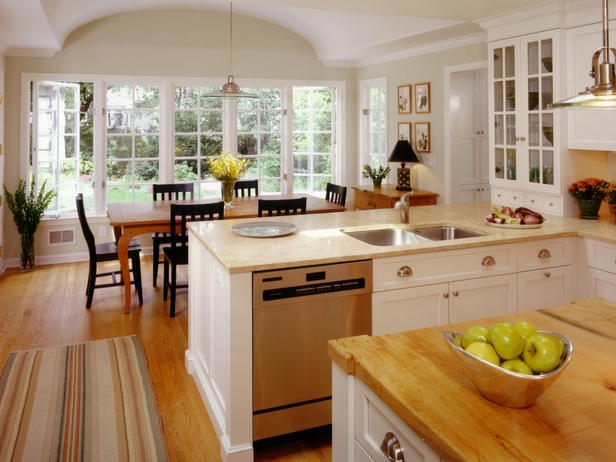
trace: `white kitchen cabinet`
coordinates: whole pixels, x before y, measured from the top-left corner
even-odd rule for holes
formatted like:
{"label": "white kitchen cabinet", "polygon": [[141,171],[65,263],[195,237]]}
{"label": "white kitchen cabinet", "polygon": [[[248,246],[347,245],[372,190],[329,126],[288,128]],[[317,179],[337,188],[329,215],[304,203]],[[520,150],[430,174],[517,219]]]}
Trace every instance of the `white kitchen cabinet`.
{"label": "white kitchen cabinet", "polygon": [[573,292],[572,288],[574,280],[574,269],[570,266],[564,266],[547,269],[523,272],[518,274],[517,282],[518,290],[518,311],[529,311],[548,307],[564,305],[573,302]]}
{"label": "white kitchen cabinet", "polygon": [[378,335],[516,312],[516,278],[517,262],[515,245],[504,245],[380,259],[373,261],[373,292],[372,303],[373,335]]}
{"label": "white kitchen cabinet", "polygon": [[[570,149],[616,151],[616,134],[613,129],[616,124],[616,111],[602,109],[574,108],[567,108],[565,112],[567,123],[567,147]],[[567,96],[571,96],[583,91],[588,87],[594,85],[594,80],[589,74],[592,66],[591,59],[594,52],[603,44],[602,31],[602,24],[598,23],[569,29],[567,33]],[[616,30],[613,20],[610,24],[610,37],[616,37]]]}
{"label": "white kitchen cabinet", "polygon": [[[555,30],[489,43],[490,65],[489,69],[490,159],[490,181],[493,186],[492,201],[498,205],[519,206],[524,205],[538,211],[563,214],[562,208],[553,207],[548,210],[543,206],[550,201],[544,201],[543,195],[561,196],[560,131],[560,114],[551,109],[551,104],[560,97],[559,68],[560,64],[559,47],[561,31]],[[525,192],[532,192],[533,207],[529,206],[524,197]]]}
{"label": "white kitchen cabinet", "polygon": [[601,241],[589,239],[584,239],[585,251],[585,280],[584,297],[601,297],[616,302],[616,245]]}

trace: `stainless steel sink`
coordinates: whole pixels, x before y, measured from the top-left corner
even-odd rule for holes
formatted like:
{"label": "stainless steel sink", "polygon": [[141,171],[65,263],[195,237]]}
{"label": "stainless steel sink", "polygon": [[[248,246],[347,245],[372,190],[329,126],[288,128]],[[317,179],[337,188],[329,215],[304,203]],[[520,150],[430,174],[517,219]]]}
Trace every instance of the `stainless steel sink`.
{"label": "stainless steel sink", "polygon": [[409,244],[413,244],[433,241],[428,237],[422,236],[417,233],[405,229],[397,228],[376,228],[378,229],[354,230],[340,230],[345,234],[366,243],[377,246],[391,246]]}
{"label": "stainless steel sink", "polygon": [[422,227],[414,229],[413,232],[419,235],[427,238],[431,240],[448,240],[483,236],[485,234],[463,228],[452,226],[443,225],[443,226]]}

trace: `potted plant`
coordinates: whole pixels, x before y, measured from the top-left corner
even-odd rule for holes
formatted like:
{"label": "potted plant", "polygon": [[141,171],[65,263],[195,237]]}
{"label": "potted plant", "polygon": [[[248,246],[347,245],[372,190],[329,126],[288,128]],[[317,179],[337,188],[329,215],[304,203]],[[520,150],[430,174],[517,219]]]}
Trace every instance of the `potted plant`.
{"label": "potted plant", "polygon": [[46,182],[44,182],[38,194],[35,194],[34,187],[31,187],[29,192],[26,192],[26,180],[20,179],[16,190],[13,195],[7,190],[6,185],[3,185],[4,189],[5,199],[10,211],[13,215],[13,219],[21,238],[21,267],[22,271],[26,271],[33,270],[35,265],[34,245],[35,243],[35,233],[45,211],[55,196],[55,191],[45,191]]}
{"label": "potted plant", "polygon": [[606,197],[610,183],[605,180],[591,177],[577,181],[569,186],[568,191],[577,201],[580,208],[580,217],[586,219],[598,219],[598,212],[602,202]]}
{"label": "potted plant", "polygon": [[216,179],[221,181],[221,191],[225,207],[229,208],[233,198],[235,182],[242,176],[250,165],[251,161],[242,156],[238,157],[233,156],[229,151],[223,151],[218,155],[208,157],[208,163],[211,175]]}
{"label": "potted plant", "polygon": [[380,188],[382,181],[388,174],[392,169],[388,166],[384,166],[380,165],[376,167],[372,167],[368,164],[365,164],[363,169],[365,177],[369,177],[372,181],[375,188]]}

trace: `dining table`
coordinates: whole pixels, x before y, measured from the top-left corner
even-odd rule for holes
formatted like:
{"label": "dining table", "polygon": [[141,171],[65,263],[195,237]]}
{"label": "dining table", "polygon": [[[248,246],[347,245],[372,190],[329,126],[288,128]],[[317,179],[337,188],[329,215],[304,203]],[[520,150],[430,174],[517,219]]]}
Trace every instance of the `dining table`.
{"label": "dining table", "polygon": [[[157,232],[170,232],[170,204],[196,204],[217,202],[221,199],[194,199],[192,200],[153,201],[141,202],[121,202],[108,204],[107,215],[114,231],[124,287],[124,300],[123,313],[129,314],[131,306],[131,289],[128,250],[129,243],[132,238],[139,235]],[[318,213],[339,212],[346,211],[345,207],[320,197],[307,194],[269,194],[261,196],[247,196],[234,198],[229,208],[225,208],[224,219],[254,218],[258,216],[258,199],[294,199],[306,197],[306,214]]]}

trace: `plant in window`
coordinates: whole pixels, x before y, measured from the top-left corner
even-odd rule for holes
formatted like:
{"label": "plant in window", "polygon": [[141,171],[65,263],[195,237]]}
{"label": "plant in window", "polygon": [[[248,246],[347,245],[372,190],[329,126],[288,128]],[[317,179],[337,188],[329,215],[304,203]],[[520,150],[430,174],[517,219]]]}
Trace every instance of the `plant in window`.
{"label": "plant in window", "polygon": [[[53,190],[45,191],[46,182],[44,182],[38,194],[36,194],[33,187],[26,193],[26,180],[20,179],[16,190],[14,194],[10,193],[3,184],[6,203],[13,215],[13,219],[21,238],[21,269],[24,271],[34,269],[35,256],[34,255],[34,236],[39,224],[46,209],[50,204],[56,194]],[[31,183],[34,184],[34,177]]]}

